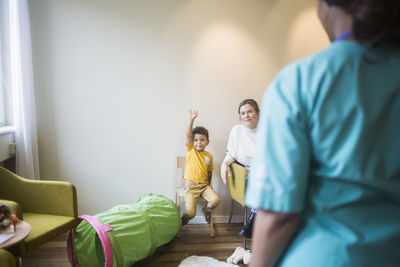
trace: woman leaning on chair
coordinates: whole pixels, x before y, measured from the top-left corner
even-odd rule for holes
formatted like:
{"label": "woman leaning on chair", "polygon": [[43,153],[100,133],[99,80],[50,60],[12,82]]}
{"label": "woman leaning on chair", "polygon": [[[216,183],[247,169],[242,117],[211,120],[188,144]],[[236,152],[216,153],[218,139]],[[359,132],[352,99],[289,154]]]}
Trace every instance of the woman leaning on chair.
{"label": "woman leaning on chair", "polygon": [[[226,183],[227,175],[231,176],[229,166],[235,162],[249,169],[255,149],[255,139],[259,115],[259,107],[256,101],[252,99],[244,99],[239,105],[238,111],[241,124],[235,125],[231,130],[228,141],[226,157],[224,159],[221,166],[221,177],[224,183]],[[256,211],[252,210],[247,223],[239,233],[249,238],[251,235],[252,227]]]}
{"label": "woman leaning on chair", "polygon": [[288,66],[281,71],[268,88],[264,96],[257,136],[256,147],[246,194],[246,205],[258,208],[255,222],[250,266],[260,266],[355,267],[400,266],[400,102],[400,0],[319,0],[318,16],[332,43],[329,47]]}

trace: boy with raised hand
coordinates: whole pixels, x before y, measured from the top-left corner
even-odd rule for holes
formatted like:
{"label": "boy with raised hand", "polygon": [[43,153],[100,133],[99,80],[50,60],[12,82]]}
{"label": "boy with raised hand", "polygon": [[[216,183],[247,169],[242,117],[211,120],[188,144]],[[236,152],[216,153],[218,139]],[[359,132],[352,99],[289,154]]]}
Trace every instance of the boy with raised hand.
{"label": "boy with raised hand", "polygon": [[194,120],[198,117],[198,111],[194,109],[188,110],[189,116],[189,125],[186,134],[186,148],[187,152],[184,176],[184,194],[186,210],[182,217],[182,225],[186,225],[196,214],[196,206],[198,198],[201,197],[205,199],[207,203],[203,208],[203,210],[207,223],[211,223],[211,214],[214,209],[220,202],[220,198],[211,187],[210,183],[212,175],[213,165],[213,158],[211,153],[204,150],[209,143],[209,137],[208,130],[203,127],[197,127],[193,129]]}

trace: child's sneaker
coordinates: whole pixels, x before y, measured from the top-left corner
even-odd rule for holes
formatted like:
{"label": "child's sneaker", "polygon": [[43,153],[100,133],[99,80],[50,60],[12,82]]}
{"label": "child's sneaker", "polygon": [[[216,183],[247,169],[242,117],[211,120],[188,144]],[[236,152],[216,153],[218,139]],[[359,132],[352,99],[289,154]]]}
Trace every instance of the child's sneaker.
{"label": "child's sneaker", "polygon": [[205,219],[208,224],[212,223],[211,222],[211,214],[207,215],[205,213],[204,217],[205,215]]}
{"label": "child's sneaker", "polygon": [[208,212],[205,205],[202,210],[204,214],[206,222],[209,224],[211,223],[211,213],[209,213],[209,210]]}

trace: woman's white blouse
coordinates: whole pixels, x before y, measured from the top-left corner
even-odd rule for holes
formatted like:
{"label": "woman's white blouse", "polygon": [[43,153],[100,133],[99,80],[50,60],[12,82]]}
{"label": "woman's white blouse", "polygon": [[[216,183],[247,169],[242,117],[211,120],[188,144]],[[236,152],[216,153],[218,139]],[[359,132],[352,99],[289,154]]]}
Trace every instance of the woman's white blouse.
{"label": "woman's white blouse", "polygon": [[224,158],[224,162],[228,165],[236,161],[245,166],[250,166],[253,156],[255,148],[256,129],[250,129],[244,125],[240,124],[234,126],[231,130],[228,141],[226,157]]}

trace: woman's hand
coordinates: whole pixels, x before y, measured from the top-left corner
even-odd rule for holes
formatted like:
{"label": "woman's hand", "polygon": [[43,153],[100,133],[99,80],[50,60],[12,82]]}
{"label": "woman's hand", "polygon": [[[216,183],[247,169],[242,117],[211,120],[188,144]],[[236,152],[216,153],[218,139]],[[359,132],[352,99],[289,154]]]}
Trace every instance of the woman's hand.
{"label": "woman's hand", "polygon": [[224,184],[226,184],[226,182],[227,176],[231,176],[231,173],[228,165],[224,162],[223,162],[221,166],[221,178]]}

